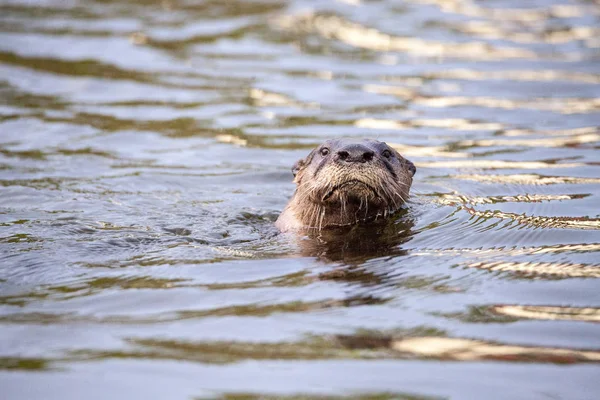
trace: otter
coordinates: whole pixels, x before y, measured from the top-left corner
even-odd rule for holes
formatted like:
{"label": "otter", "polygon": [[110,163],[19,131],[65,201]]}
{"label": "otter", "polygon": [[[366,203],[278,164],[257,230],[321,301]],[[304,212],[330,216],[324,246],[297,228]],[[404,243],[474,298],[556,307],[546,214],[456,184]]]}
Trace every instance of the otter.
{"label": "otter", "polygon": [[371,139],[354,140],[350,139],[333,139],[325,142],[311,151],[307,157],[296,162],[292,169],[297,189],[276,222],[277,228],[283,232],[305,230],[320,230],[352,225],[388,217],[400,209],[407,199],[416,169],[413,163],[403,157],[386,143]]}

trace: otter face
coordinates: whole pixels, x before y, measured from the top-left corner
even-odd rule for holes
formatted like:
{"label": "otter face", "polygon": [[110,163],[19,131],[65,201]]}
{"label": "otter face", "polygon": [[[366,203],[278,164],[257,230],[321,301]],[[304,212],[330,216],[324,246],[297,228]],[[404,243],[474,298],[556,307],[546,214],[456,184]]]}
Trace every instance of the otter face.
{"label": "otter face", "polygon": [[383,217],[399,209],[408,197],[409,191],[416,169],[413,163],[404,158],[395,150],[383,142],[367,139],[362,140],[336,139],[327,141],[313,150],[306,158],[298,161],[293,168],[297,190],[290,206],[303,226],[320,228],[330,226],[348,225],[360,221]]}

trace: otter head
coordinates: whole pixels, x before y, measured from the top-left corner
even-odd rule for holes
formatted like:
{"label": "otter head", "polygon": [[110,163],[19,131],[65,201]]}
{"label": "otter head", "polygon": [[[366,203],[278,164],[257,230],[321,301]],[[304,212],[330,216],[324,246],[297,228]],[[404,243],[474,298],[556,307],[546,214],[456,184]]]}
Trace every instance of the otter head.
{"label": "otter head", "polygon": [[383,142],[367,139],[361,140],[336,139],[327,141],[313,150],[306,158],[298,161],[293,168],[297,189],[289,204],[278,220],[278,224],[282,230],[288,230],[290,225],[299,225],[300,227],[321,229],[331,227],[348,225],[387,216],[400,208],[408,197],[409,191],[416,169],[413,163],[404,158],[395,150]]}

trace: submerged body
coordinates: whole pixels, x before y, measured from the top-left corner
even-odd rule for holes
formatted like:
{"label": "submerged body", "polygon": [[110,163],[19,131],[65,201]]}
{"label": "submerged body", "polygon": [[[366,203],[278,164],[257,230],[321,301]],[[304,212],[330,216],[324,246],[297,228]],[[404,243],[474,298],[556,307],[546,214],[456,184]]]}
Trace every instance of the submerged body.
{"label": "submerged body", "polygon": [[295,193],[276,222],[276,226],[282,231],[289,231],[307,229],[324,229],[350,225],[363,221],[368,221],[386,217],[401,208],[408,197],[412,179],[416,171],[414,164],[401,156],[398,152],[383,142],[369,139],[358,140],[344,139],[336,139],[327,141],[313,150],[306,158],[298,161],[293,167],[294,181],[297,185]]}

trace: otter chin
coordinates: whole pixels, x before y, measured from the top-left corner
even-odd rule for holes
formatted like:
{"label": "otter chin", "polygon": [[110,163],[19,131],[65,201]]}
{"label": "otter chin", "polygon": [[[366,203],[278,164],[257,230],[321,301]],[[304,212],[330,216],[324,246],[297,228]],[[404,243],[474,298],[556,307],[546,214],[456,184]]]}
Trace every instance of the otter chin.
{"label": "otter chin", "polygon": [[311,151],[307,157],[296,162],[292,169],[297,187],[293,196],[275,223],[282,232],[306,229],[329,229],[388,217],[401,208],[409,196],[409,192],[416,169],[413,163],[403,157],[386,143],[370,139],[355,140],[349,139],[334,139],[325,142]]}

